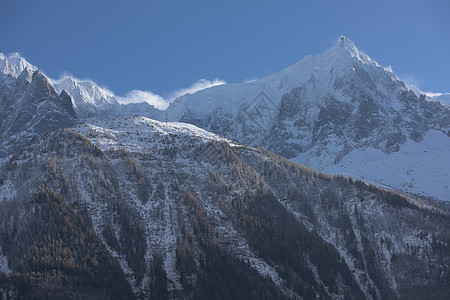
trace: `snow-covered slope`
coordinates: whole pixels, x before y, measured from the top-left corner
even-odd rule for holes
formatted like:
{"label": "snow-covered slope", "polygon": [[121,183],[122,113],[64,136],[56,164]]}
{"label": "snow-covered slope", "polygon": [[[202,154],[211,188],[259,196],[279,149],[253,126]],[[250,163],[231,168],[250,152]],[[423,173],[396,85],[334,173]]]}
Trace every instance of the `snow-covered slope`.
{"label": "snow-covered slope", "polygon": [[430,130],[421,141],[417,142],[408,139],[405,143],[401,145],[399,151],[386,154],[380,150],[372,148],[358,149],[354,149],[337,164],[331,164],[324,167],[320,160],[312,158],[306,153],[291,160],[301,162],[315,169],[320,169],[324,172],[330,174],[341,174],[355,178],[381,186],[402,190],[407,192],[424,196],[431,196],[439,199],[450,200],[450,160],[450,139],[440,131]]}
{"label": "snow-covered slope", "polygon": [[[369,177],[374,182],[382,179],[384,184],[403,190],[411,191],[405,183],[420,179],[412,174],[419,173],[429,177],[442,175],[431,166],[439,163],[444,170],[450,164],[443,156],[424,156],[422,147],[411,157],[400,151],[402,145],[420,143],[431,130],[441,132],[436,142],[429,144],[425,142],[428,153],[440,152],[448,144],[450,125],[450,108],[441,102],[432,100],[424,95],[418,96],[395,75],[390,68],[384,68],[363,53],[347,37],[341,37],[336,45],[322,54],[306,57],[298,63],[276,74],[248,83],[222,85],[179,98],[166,109],[170,120],[188,122],[241,143],[264,147],[280,155],[320,170],[337,171],[349,154],[356,152],[362,154],[361,160],[371,161],[370,169],[362,172],[360,168],[347,169],[346,174],[360,178],[376,173],[394,153],[407,165],[394,164],[390,169],[400,180],[386,174]],[[427,180],[415,186],[414,191],[449,201],[446,184],[444,179],[437,182]],[[376,159],[368,154],[376,151],[381,153]],[[403,173],[402,168],[413,171]]]}
{"label": "snow-covered slope", "polygon": [[[201,140],[205,143],[210,142],[225,142],[234,147],[237,143],[206,131],[191,124],[176,122],[162,122],[154,120],[141,116],[136,116],[132,117],[116,117],[105,119],[94,119],[73,128],[86,137],[94,136],[99,137],[98,142],[100,147],[105,150],[116,149],[123,146],[127,151],[134,152],[145,152],[145,150],[149,150],[153,147],[160,147],[157,144],[161,137],[172,137],[183,136],[195,139]],[[140,138],[141,135],[146,138]]]}

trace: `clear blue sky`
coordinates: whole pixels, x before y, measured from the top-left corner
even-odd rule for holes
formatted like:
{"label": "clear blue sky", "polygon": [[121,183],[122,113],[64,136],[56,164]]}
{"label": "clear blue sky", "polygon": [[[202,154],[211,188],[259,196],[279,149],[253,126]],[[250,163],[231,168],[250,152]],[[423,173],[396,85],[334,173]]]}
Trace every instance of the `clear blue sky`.
{"label": "clear blue sky", "polygon": [[392,65],[394,72],[402,78],[414,83],[423,90],[439,92],[450,91],[450,1],[394,1],[244,1],[170,1],[94,1],[44,0],[40,1],[0,0],[0,53],[20,52],[27,60],[39,67],[50,77],[57,78],[67,71],[79,78],[90,78],[120,95],[132,89],[147,90],[164,95],[173,90],[189,86],[200,78],[212,79],[219,78],[231,83],[263,77],[295,63],[308,54],[317,54],[331,47],[341,34],[348,36],[356,45],[383,66]]}

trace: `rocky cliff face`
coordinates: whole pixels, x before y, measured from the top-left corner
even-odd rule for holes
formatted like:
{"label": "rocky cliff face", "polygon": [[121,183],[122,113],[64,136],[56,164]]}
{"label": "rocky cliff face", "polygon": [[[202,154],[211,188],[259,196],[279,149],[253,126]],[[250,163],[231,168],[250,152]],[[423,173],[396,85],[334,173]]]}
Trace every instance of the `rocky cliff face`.
{"label": "rocky cliff face", "polygon": [[402,84],[398,82],[390,86],[390,92],[394,98],[380,97],[375,97],[369,89],[360,88],[366,85],[374,84],[378,81],[362,81],[357,84],[347,83],[357,81],[350,73],[334,83],[336,91],[345,96],[344,100],[329,93],[318,99],[319,105],[311,103],[308,99],[308,92],[309,84],[295,89],[283,96],[269,134],[265,136],[262,144],[273,151],[290,159],[296,157],[305,152],[318,159],[330,153],[330,164],[338,164],[342,158],[353,150],[371,148],[380,150],[386,154],[399,151],[402,146],[408,139],[419,143],[430,130],[441,131],[448,136],[450,121],[450,111],[438,102],[427,101],[425,96],[417,97],[413,92],[402,89]]}
{"label": "rocky cliff face", "polygon": [[39,70],[35,71],[25,68],[17,78],[7,74],[0,75],[0,142],[2,146],[0,155],[5,155],[26,144],[35,136],[53,131],[59,128],[69,127],[79,122],[73,109],[70,96],[64,92],[57,94],[53,87],[45,76]]}
{"label": "rocky cliff face", "polygon": [[[112,293],[121,285],[124,294],[130,289],[136,298],[294,298],[400,298],[445,297],[449,292],[449,209],[412,196],[395,193],[340,176],[330,176],[289,161],[265,150],[242,146],[188,124],[176,123],[162,123],[141,117],[93,121],[41,137],[2,165],[0,182],[1,204],[0,249],[12,273],[2,276],[4,290],[33,293],[45,291],[45,282],[52,282],[55,295],[78,295],[84,291]],[[77,228],[84,228],[84,240],[101,241],[96,253],[86,244],[74,243],[81,234]],[[37,220],[53,215],[60,216],[64,226],[44,225]],[[56,252],[47,252],[43,238],[51,245],[66,245]],[[105,269],[114,270],[116,281],[102,273]],[[84,281],[89,276],[97,277],[106,276],[104,281]],[[63,287],[66,282],[79,282],[69,290]],[[85,253],[83,260],[77,258],[78,253]],[[62,233],[57,228],[66,228],[69,233]]]}

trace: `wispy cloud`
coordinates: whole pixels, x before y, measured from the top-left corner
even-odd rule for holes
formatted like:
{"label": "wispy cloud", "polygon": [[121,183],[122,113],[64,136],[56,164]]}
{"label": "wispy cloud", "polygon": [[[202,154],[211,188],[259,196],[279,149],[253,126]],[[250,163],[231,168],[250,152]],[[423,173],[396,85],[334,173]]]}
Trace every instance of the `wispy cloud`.
{"label": "wispy cloud", "polygon": [[161,110],[165,110],[175,99],[186,94],[192,94],[198,91],[218,85],[226,84],[225,81],[217,78],[213,80],[201,79],[197,81],[187,88],[178,89],[168,93],[165,97],[150,91],[136,90],[132,90],[126,93],[125,96],[117,96],[105,86],[101,86],[91,79],[89,78],[85,78],[81,79],[74,76],[68,72],[64,72],[58,80],[52,79],[50,80],[54,83],[59,83],[67,79],[71,79],[81,84],[92,84],[97,87],[99,92],[105,95],[116,98],[119,103],[123,104],[147,102],[149,104]]}
{"label": "wispy cloud", "polygon": [[220,79],[215,79],[211,81],[206,79],[200,79],[189,87],[176,90],[169,93],[166,97],[153,93],[149,91],[135,90],[130,91],[123,97],[117,97],[118,101],[123,104],[132,103],[137,103],[146,102],[149,104],[154,106],[159,109],[163,110],[167,108],[171,102],[172,102],[177,98],[186,94],[192,94],[198,91],[215,86],[225,84],[226,82]]}
{"label": "wispy cloud", "polygon": [[118,101],[123,104],[148,102],[147,103],[151,105],[152,105],[157,108],[163,110],[167,108],[169,104],[163,97],[157,94],[147,91],[136,90],[132,90],[125,95],[125,97],[117,97]]}
{"label": "wispy cloud", "polygon": [[177,98],[186,94],[192,94],[198,91],[219,85],[226,84],[226,82],[220,79],[215,79],[211,81],[206,79],[201,79],[199,80],[189,87],[176,90],[170,93],[167,100],[171,102],[172,102]]}
{"label": "wispy cloud", "polygon": [[425,92],[426,95],[430,97],[438,97],[443,95],[444,94],[446,93],[431,92]]}
{"label": "wispy cloud", "polygon": [[245,79],[244,82],[246,83],[250,83],[254,82],[258,80],[258,78],[247,78],[249,79]]}
{"label": "wispy cloud", "polygon": [[409,85],[412,85],[419,88],[425,84],[425,79],[423,76],[406,73],[405,73],[398,76],[402,81]]}

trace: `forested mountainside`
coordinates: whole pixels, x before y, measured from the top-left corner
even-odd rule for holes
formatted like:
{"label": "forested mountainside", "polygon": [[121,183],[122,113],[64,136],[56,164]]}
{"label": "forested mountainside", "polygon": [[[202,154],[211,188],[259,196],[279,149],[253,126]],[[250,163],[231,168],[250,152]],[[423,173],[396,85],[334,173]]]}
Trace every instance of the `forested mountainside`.
{"label": "forested mountainside", "polygon": [[158,122],[142,117],[125,117],[106,120],[95,120],[36,137],[31,143],[2,163],[0,173],[0,247],[1,294],[15,297],[124,298],[180,299],[199,298],[247,299],[292,298],[371,298],[444,299],[450,293],[449,256],[449,210],[440,204],[405,194],[400,194],[342,176],[330,176],[292,162],[262,149],[240,145],[188,124]]}

